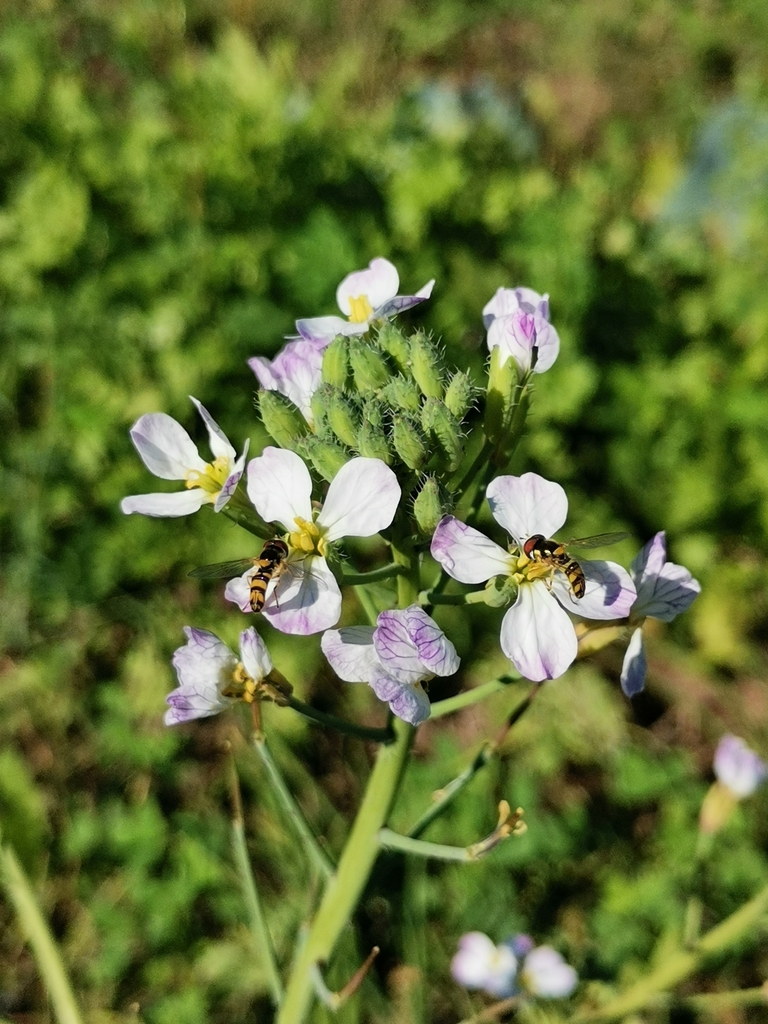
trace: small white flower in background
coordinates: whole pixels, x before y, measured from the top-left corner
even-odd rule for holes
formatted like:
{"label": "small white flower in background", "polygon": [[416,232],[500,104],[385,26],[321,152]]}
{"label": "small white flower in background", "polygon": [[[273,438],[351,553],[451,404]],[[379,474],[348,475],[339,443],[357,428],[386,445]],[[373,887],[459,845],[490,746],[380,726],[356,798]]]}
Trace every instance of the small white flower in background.
{"label": "small white flower in background", "polygon": [[721,738],[714,757],[714,771],[717,778],[738,799],[742,799],[753,794],[765,779],[768,772],[768,766],[754,751],[750,749],[744,740],[728,733]]}
{"label": "small white flower in background", "polygon": [[348,274],[338,287],[336,295],[338,306],[348,319],[336,316],[328,316],[296,320],[297,331],[304,339],[314,342],[329,342],[338,335],[352,336],[365,333],[373,321],[387,318],[423,302],[431,296],[434,280],[430,281],[414,295],[398,296],[399,276],[395,266],[383,257],[372,259],[368,268]]}
{"label": "small white flower in background", "polygon": [[363,626],[349,627],[325,632],[321,642],[322,649],[335,672],[343,681],[367,683],[381,700],[386,701],[394,715],[413,725],[418,725],[430,716],[430,702],[421,684],[435,676],[449,676],[457,671],[460,661],[453,646],[434,621],[416,604],[405,609],[385,611],[379,614],[376,628]]}
{"label": "small white flower in background", "polygon": [[510,946],[506,944],[496,946],[488,936],[479,932],[470,932],[460,938],[458,951],[453,958],[451,964],[451,974],[458,983],[468,989],[480,989],[497,998],[503,998],[514,993],[518,961]]}
{"label": "small white flower in background", "polygon": [[237,460],[235,450],[211,416],[198,400],[190,396],[207,427],[214,461],[207,464],[200,456],[196,446],[186,431],[176,420],[164,413],[146,414],[139,418],[130,431],[131,438],[144,464],[156,476],[162,479],[185,481],[185,490],[171,493],[156,493],[126,497],[121,503],[121,509],[125,514],[137,513],[158,517],[176,517],[194,513],[204,504],[213,504],[216,513],[225,506],[235,491],[243,472],[249,444],[247,440],[242,454]]}
{"label": "small white flower in background", "polygon": [[660,531],[645,545],[632,562],[631,570],[638,595],[630,613],[630,621],[642,623],[633,633],[624,658],[621,676],[621,686],[627,696],[632,697],[643,689],[646,675],[646,660],[643,646],[642,621],[649,617],[665,622],[670,622],[689,607],[701,591],[700,585],[685,567],[666,561],[666,540],[664,531]]}
{"label": "small white flower in background", "polygon": [[526,955],[520,971],[520,983],[531,995],[547,998],[562,998],[570,996],[578,984],[578,975],[574,968],[567,964],[559,952],[548,946],[541,946],[531,949]]}
{"label": "small white flower in background", "polygon": [[634,585],[628,573],[617,562],[578,560],[586,580],[586,594],[577,599],[565,575],[523,555],[524,542],[538,533],[549,539],[563,526],[567,515],[568,503],[563,487],[532,473],[520,477],[502,476],[491,482],[486,493],[493,516],[517,545],[509,552],[473,528],[450,516],[443,517],[433,536],[430,552],[450,576],[464,584],[479,584],[498,576],[510,577],[518,586],[517,599],[503,617],[500,640],[502,650],[524,677],[534,682],[560,677],[577,657],[578,647],[574,625],[568,613],[588,619],[607,620],[623,618],[628,614],[636,595]]}
{"label": "small white flower in background", "polygon": [[289,341],[272,360],[262,357],[254,357],[248,360],[249,364],[263,389],[276,391],[288,398],[300,411],[309,424],[314,425],[310,399],[321,384],[323,353],[331,337],[319,342],[302,339]]}
{"label": "small white flower in background", "polygon": [[[290,450],[267,446],[260,456],[250,461],[247,470],[247,492],[256,509],[266,522],[279,523],[285,530],[289,550],[288,567],[270,587],[263,612],[273,626],[286,633],[311,634],[335,626],[341,612],[341,592],[326,560],[329,545],[345,536],[371,537],[392,523],[402,492],[394,473],[379,459],[353,458],[343,466],[330,484],[325,501],[318,513],[313,512],[311,476],[303,460]],[[246,612],[250,612],[250,583],[255,567],[226,585],[225,597]]]}
{"label": "small white flower in background", "polygon": [[483,320],[488,332],[487,340],[489,351],[499,348],[500,365],[504,366],[509,358],[513,358],[521,375],[531,372],[542,373],[552,367],[559,353],[560,342],[558,333],[549,322],[549,303],[547,294],[543,296],[528,288],[505,289],[500,287],[483,310]]}
{"label": "small white flower in background", "polygon": [[172,725],[216,714],[240,700],[252,699],[257,686],[272,670],[272,663],[265,645],[253,627],[244,631],[240,638],[240,659],[214,634],[208,631],[191,627],[183,627],[188,643],[175,651],[172,661],[180,685],[168,695],[166,701],[170,706],[165,715],[165,725]]}

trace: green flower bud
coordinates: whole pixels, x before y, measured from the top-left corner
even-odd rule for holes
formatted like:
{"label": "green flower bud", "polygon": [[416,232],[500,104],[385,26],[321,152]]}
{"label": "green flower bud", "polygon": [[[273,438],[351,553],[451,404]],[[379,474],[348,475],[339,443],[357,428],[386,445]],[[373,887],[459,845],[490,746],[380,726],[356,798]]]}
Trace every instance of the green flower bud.
{"label": "green flower bud", "polygon": [[444,401],[451,414],[458,420],[462,420],[472,403],[474,389],[468,374],[463,371],[458,371],[453,375],[446,391]]}
{"label": "green flower bud", "polygon": [[323,356],[322,369],[322,378],[324,382],[342,390],[346,387],[349,368],[348,351],[348,339],[340,335],[335,338],[326,349]]}
{"label": "green flower bud", "polygon": [[461,429],[459,424],[448,410],[445,404],[429,397],[425,402],[422,412],[422,426],[425,431],[434,435],[447,458],[449,471],[453,472],[459,465],[464,453],[463,439]]}
{"label": "green flower bud", "polygon": [[332,439],[332,432],[328,422],[328,413],[332,395],[335,390],[331,385],[321,384],[311,397],[310,402],[313,418],[313,430],[315,435],[323,439]]}
{"label": "green flower bud", "polygon": [[302,437],[308,433],[308,425],[298,408],[283,395],[273,390],[263,390],[258,393],[258,402],[261,418],[268,433],[278,446],[292,449],[297,438]]}
{"label": "green flower bud", "polygon": [[513,399],[518,380],[517,368],[513,359],[508,358],[504,366],[500,365],[501,360],[499,347],[495,347],[490,354],[489,379],[484,420],[484,430],[488,439],[495,443],[501,441],[508,428]]}
{"label": "green flower bud", "polygon": [[379,393],[379,399],[395,409],[418,414],[421,406],[421,394],[413,381],[399,376],[390,381]]}
{"label": "green flower bud", "polygon": [[377,340],[381,349],[389,355],[402,373],[409,373],[410,350],[407,340],[400,330],[391,322],[385,321],[378,331]]}
{"label": "green flower bud", "polygon": [[375,399],[370,399],[363,404],[362,417],[363,423],[370,423],[373,427],[382,428],[384,424],[384,406]]}
{"label": "green flower bud", "polygon": [[431,536],[441,518],[448,510],[447,503],[443,501],[443,496],[439,482],[434,476],[427,476],[424,481],[414,501],[413,510],[415,519],[421,533],[426,536]]}
{"label": "green flower bud", "polygon": [[339,445],[331,442],[321,440],[316,437],[309,437],[304,440],[302,446],[305,454],[321,477],[330,482],[351,456]]}
{"label": "green flower bud", "polygon": [[443,361],[437,345],[421,331],[413,335],[410,341],[410,367],[412,375],[425,396],[437,399],[442,398],[444,392],[443,381]]}
{"label": "green flower bud", "polygon": [[382,427],[367,420],[362,425],[358,433],[357,450],[361,456],[380,459],[390,466],[393,460],[391,448]]}
{"label": "green flower bud", "polygon": [[407,467],[413,470],[419,470],[424,463],[427,453],[427,449],[425,441],[415,424],[405,416],[397,416],[394,421],[392,438],[395,450],[402,461]]}
{"label": "green flower bud", "polygon": [[328,424],[338,439],[347,446],[352,447],[356,446],[360,424],[359,415],[354,404],[339,391],[334,389],[330,397],[328,412]]}
{"label": "green flower bud", "polygon": [[359,393],[363,394],[376,391],[389,381],[392,375],[390,370],[381,354],[373,349],[369,344],[357,338],[350,338],[349,343],[349,356],[352,369],[353,385]]}

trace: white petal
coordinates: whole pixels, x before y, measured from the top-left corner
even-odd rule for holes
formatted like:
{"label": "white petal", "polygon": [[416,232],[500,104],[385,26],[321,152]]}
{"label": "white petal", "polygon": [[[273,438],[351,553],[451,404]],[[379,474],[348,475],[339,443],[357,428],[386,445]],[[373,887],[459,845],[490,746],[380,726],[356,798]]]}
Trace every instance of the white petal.
{"label": "white petal", "polygon": [[229,706],[233,701],[222,696],[221,691],[229,680],[237,662],[233,653],[215,634],[186,626],[184,631],[188,639],[187,644],[174,652],[173,663],[180,685],[165,699],[170,706],[165,716],[165,723],[170,725],[214,714]]}
{"label": "white petal", "polygon": [[236,490],[239,482],[242,476],[249,447],[250,439],[246,439],[243,452],[233,467],[214,503],[214,511],[219,512],[228,502]]}
{"label": "white petal", "polygon": [[631,564],[631,570],[638,589],[638,593],[642,592],[644,582],[646,578],[652,580],[660,574],[666,562],[666,540],[665,531],[659,531],[651,540],[647,542],[633,560]]}
{"label": "white petal", "polygon": [[138,513],[155,517],[178,517],[194,513],[205,503],[210,501],[211,495],[199,487],[176,492],[139,495],[126,497],[121,502],[121,509],[125,514]]}
{"label": "white petal", "polygon": [[746,743],[742,738],[727,734],[719,740],[714,759],[714,769],[716,777],[724,785],[738,798],[742,799],[753,794],[758,787],[765,780],[768,768],[762,760]]}
{"label": "white petal", "polygon": [[348,321],[336,316],[325,316],[327,317],[304,318],[296,321],[296,327],[301,337],[307,341],[323,343],[329,343],[337,336],[346,332]]}
{"label": "white petal", "polygon": [[562,675],[577,657],[578,645],[573,624],[567,614],[549,592],[543,580],[520,585],[516,603],[505,613],[501,629],[501,649],[525,678],[535,682],[556,678]]}
{"label": "white petal", "polygon": [[189,396],[204,421],[208,431],[211,451],[215,458],[221,457],[225,457],[231,460],[235,459],[236,453],[226,436],[218,425],[213,419],[203,405],[193,396]]}
{"label": "white petal", "polygon": [[248,569],[245,573],[240,576],[228,581],[225,587],[224,594],[225,599],[237,605],[243,613],[251,613],[252,611],[250,600],[250,581],[255,569]]}
{"label": "white petal", "polygon": [[269,653],[264,642],[254,627],[250,627],[241,633],[240,640],[240,649],[241,659],[246,672],[256,682],[263,680],[272,670],[273,666]]}
{"label": "white petal", "polygon": [[397,295],[386,302],[379,308],[375,310],[372,319],[377,318],[386,318],[414,307],[426,301],[430,296],[435,282],[432,280],[414,295],[410,296],[401,296]]}
{"label": "white petal", "polygon": [[296,517],[312,522],[311,494],[312,486],[310,474],[302,459],[292,451],[268,446],[260,456],[250,461],[247,472],[248,476],[247,492],[256,509],[265,521],[281,523],[288,531],[294,529]]}
{"label": "white petal", "polygon": [[555,328],[551,325],[541,316],[536,316],[536,351],[537,355],[533,372],[542,373],[551,368],[559,355],[560,345],[559,335]]}
{"label": "white petal", "polygon": [[632,697],[643,690],[646,676],[646,661],[643,643],[642,628],[637,628],[632,635],[624,657],[620,679],[622,689],[626,696]]}
{"label": "white petal", "polygon": [[412,685],[402,685],[388,700],[389,707],[393,714],[402,720],[412,725],[417,726],[428,719],[431,713],[431,707],[429,699],[420,683]]}
{"label": "white petal", "polygon": [[533,535],[540,534],[549,539],[561,528],[567,517],[568,503],[564,489],[558,484],[547,480],[534,473],[527,473],[521,476],[501,476],[492,481],[487,489],[486,494],[493,516],[519,545]]}
{"label": "white petal", "polygon": [[264,389],[275,390],[284,395],[299,408],[307,421],[312,423],[311,397],[321,384],[324,346],[315,341],[302,339],[288,342],[272,361],[261,357],[255,357],[247,361]]}
{"label": "white petal", "polygon": [[421,662],[433,675],[446,676],[454,674],[459,668],[460,660],[453,645],[433,619],[419,605],[412,605],[402,611],[407,623],[408,633],[415,645]]}
{"label": "white petal", "polygon": [[204,473],[208,465],[201,459],[194,443],[187,432],[176,420],[164,413],[143,414],[130,430],[131,438],[144,464],[155,475],[163,479],[185,480],[190,469]]}
{"label": "white petal", "polygon": [[499,575],[510,576],[514,569],[513,560],[508,552],[478,531],[452,516],[445,516],[437,526],[431,544],[431,555],[451,577],[463,583],[473,584],[480,583]]}
{"label": "white petal", "polygon": [[521,976],[527,988],[535,995],[546,998],[561,998],[569,996],[577,986],[578,976],[574,968],[567,964],[560,954],[550,947],[541,946],[532,950],[526,957]]}
{"label": "white petal", "polygon": [[636,596],[634,584],[628,572],[615,562],[578,560],[586,578],[586,591],[583,599],[576,598],[564,574],[556,573],[552,583],[552,591],[560,602],[567,610],[584,618],[606,620],[623,618],[628,615],[635,601]]}
{"label": "white petal", "polygon": [[378,458],[353,458],[342,467],[331,482],[325,502],[317,520],[317,525],[323,528],[326,540],[331,542],[345,536],[371,536],[388,527],[393,520],[401,495],[401,490],[394,472]]}
{"label": "white petal", "polygon": [[346,316],[350,316],[352,311],[350,298],[366,297],[372,309],[376,310],[397,294],[399,283],[399,275],[394,265],[384,258],[374,258],[367,269],[353,272],[346,276],[337,289],[336,295],[338,306]]}
{"label": "white petal", "polygon": [[338,677],[347,682],[370,682],[377,664],[377,659],[373,644],[373,627],[363,626],[354,626],[325,632],[321,640],[321,647],[329,663]]}
{"label": "white petal", "polygon": [[384,611],[379,616],[373,640],[377,657],[388,673],[405,683],[412,684],[437,674],[444,676],[453,674],[459,668],[459,660],[454,647],[431,617],[419,606],[413,605],[405,609]]}
{"label": "white petal", "polygon": [[275,628],[286,633],[307,635],[329,629],[337,623],[341,613],[341,594],[337,583],[324,558],[317,556],[306,558],[295,574],[286,572],[280,578],[276,587],[268,597],[262,612]]}

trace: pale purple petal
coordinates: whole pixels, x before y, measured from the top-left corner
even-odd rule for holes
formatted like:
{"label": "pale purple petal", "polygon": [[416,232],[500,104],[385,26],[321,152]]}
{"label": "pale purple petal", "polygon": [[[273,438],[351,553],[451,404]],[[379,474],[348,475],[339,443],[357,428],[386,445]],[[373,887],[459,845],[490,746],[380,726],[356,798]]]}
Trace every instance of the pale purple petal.
{"label": "pale purple petal", "polygon": [[518,310],[515,314],[495,318],[488,329],[487,341],[489,352],[498,347],[501,357],[499,365],[503,366],[509,358],[513,359],[522,375],[531,371],[532,359],[532,352],[536,339],[535,320],[534,316]]}
{"label": "pale purple petal", "polygon": [[638,588],[638,594],[641,590],[643,582],[646,577],[652,580],[658,576],[666,562],[666,538],[665,531],[660,531],[649,540],[631,562],[631,571]]}
{"label": "pale purple petal", "polygon": [[312,396],[321,384],[323,355],[325,344],[340,332],[334,331],[329,338],[323,337],[323,344],[319,344],[317,340],[300,340],[288,342],[272,361],[262,357],[254,357],[248,361],[259,382],[264,389],[277,391],[285,396],[300,409],[304,417],[309,423],[313,422],[311,403]]}
{"label": "pale purple petal", "polygon": [[315,556],[305,558],[303,562],[296,565],[293,572],[284,572],[274,589],[267,597],[263,613],[275,628],[285,633],[307,635],[328,629],[336,625],[341,613],[341,594],[337,583],[324,558]]}
{"label": "pale purple petal", "polygon": [[130,430],[130,436],[145,466],[155,475],[163,479],[185,480],[189,471],[194,470],[204,474],[208,466],[200,456],[194,443],[187,432],[176,420],[164,413],[153,413],[141,416]]}
{"label": "pale purple petal", "polygon": [[337,676],[344,681],[370,683],[378,663],[373,644],[374,627],[362,626],[354,626],[325,632],[321,640],[321,647],[327,659]]}
{"label": "pale purple petal", "polygon": [[373,638],[376,653],[382,665],[393,675],[405,682],[413,682],[436,675],[447,676],[457,671],[460,663],[455,648],[432,618],[419,605],[412,605],[406,609],[385,611],[378,616],[377,625]]}
{"label": "pale purple petal", "polygon": [[395,473],[378,458],[353,458],[342,467],[331,482],[326,499],[317,520],[317,525],[323,528],[326,541],[331,542],[345,536],[371,536],[391,525],[401,496],[401,490]]}
{"label": "pale purple petal", "polygon": [[567,964],[557,951],[547,946],[541,946],[532,950],[526,957],[521,973],[522,981],[532,994],[546,998],[562,998],[571,995],[578,983],[578,976],[574,968]]}
{"label": "pale purple petal", "polygon": [[246,672],[254,681],[260,682],[272,671],[273,665],[268,651],[264,642],[254,627],[250,627],[241,633],[240,640],[240,653],[242,662]]}
{"label": "pale purple petal", "polygon": [[584,597],[577,598],[564,574],[557,572],[552,581],[552,591],[560,602],[567,610],[584,618],[603,620],[624,618],[628,615],[634,604],[636,596],[634,584],[628,572],[619,564],[608,561],[578,559],[586,580],[586,591]]}
{"label": "pale purple petal", "polygon": [[370,684],[379,699],[387,702],[393,714],[412,725],[419,725],[429,717],[431,708],[429,700],[421,685],[417,683],[413,685],[406,683],[391,675],[383,668],[377,665],[374,669]]}
{"label": "pale purple petal", "polygon": [[668,623],[688,608],[700,592],[700,585],[683,566],[666,561],[666,549],[665,534],[662,530],[648,542],[632,562],[632,570],[637,589],[637,599],[632,611],[634,618],[652,617]]}
{"label": "pale purple petal", "polygon": [[549,320],[549,295],[541,295],[532,289],[525,287],[511,288],[499,288],[492,298],[483,309],[483,323],[487,330],[495,318],[513,314],[519,309],[528,313],[537,313]]}
{"label": "pale purple petal", "polygon": [[725,735],[720,740],[714,758],[714,770],[718,780],[740,799],[752,795],[761,783],[765,780],[768,769],[765,763],[754,751],[750,749],[744,740],[733,735]]}
{"label": "pale purple petal", "polygon": [[554,363],[559,355],[560,347],[560,339],[557,331],[545,318],[537,314],[534,318],[535,322],[535,341],[536,357],[533,367],[533,373],[542,373],[548,370]]}
{"label": "pale purple petal", "polygon": [[250,600],[250,584],[255,568],[250,568],[240,576],[228,581],[225,587],[224,594],[225,599],[237,605],[243,613],[251,613],[252,611]]}
{"label": "pale purple petal", "polygon": [[338,306],[347,317],[353,313],[350,299],[366,297],[372,310],[377,310],[397,294],[399,283],[399,275],[394,265],[384,258],[379,257],[372,260],[367,269],[353,272],[346,276],[337,288],[336,297]]}
{"label": "pale purple petal", "polygon": [[265,521],[281,523],[288,531],[295,528],[297,518],[301,518],[308,522],[312,521],[311,491],[312,483],[308,469],[301,458],[292,451],[268,446],[260,456],[250,461],[247,471],[248,475],[247,492],[256,509]]}
{"label": "pale purple petal", "polygon": [[236,453],[226,436],[218,425],[210,415],[205,407],[193,396],[188,396],[196,407],[206,426],[209,436],[209,442],[211,451],[215,458],[224,457],[230,460],[235,460]]}
{"label": "pale purple petal", "polygon": [[165,715],[165,723],[170,725],[215,714],[229,706],[233,701],[221,695],[231,679],[238,660],[232,652],[214,633],[185,626],[184,631],[188,639],[187,644],[174,652],[172,662],[177,674],[180,685],[165,699],[170,706]]}
{"label": "pale purple petal", "polygon": [[123,499],[120,506],[122,511],[126,514],[138,513],[155,517],[178,517],[194,513],[205,503],[210,501],[212,495],[200,488],[193,488],[171,493],[160,493],[130,496]]}
{"label": "pale purple petal", "polygon": [[418,605],[412,605],[404,610],[409,634],[416,646],[421,661],[432,674],[442,676],[449,676],[458,671],[460,660],[453,645],[433,619]]}
{"label": "pale purple petal", "polygon": [[326,317],[304,318],[296,321],[296,327],[302,338],[308,341],[328,345],[337,335],[352,336],[362,334],[367,330],[369,320],[362,323],[353,323],[336,316],[324,316]]}
{"label": "pale purple petal", "polygon": [[484,582],[498,575],[509,576],[513,572],[516,561],[504,549],[478,531],[452,516],[445,516],[438,524],[431,542],[431,555],[451,577],[463,583],[472,584]]}
{"label": "pale purple petal", "polygon": [[215,501],[214,506],[214,511],[219,512],[228,502],[236,490],[243,473],[249,448],[250,440],[246,439],[242,455],[235,463]]}
{"label": "pale purple petal", "polygon": [[540,534],[549,539],[561,528],[567,518],[568,502],[564,489],[558,484],[547,480],[536,474],[530,472],[520,476],[501,476],[492,481],[485,492],[494,518],[520,546],[533,535]]}
{"label": "pale purple petal", "polygon": [[501,628],[501,649],[525,678],[535,682],[556,678],[564,673],[576,658],[578,651],[578,645],[573,623],[542,581],[521,584],[516,602],[505,614]]}
{"label": "pale purple petal", "polygon": [[415,295],[409,296],[401,296],[397,295],[388,301],[381,307],[375,310],[374,318],[386,318],[413,307],[425,301],[430,298],[435,282],[434,278],[420,289]]}
{"label": "pale purple petal", "polygon": [[503,944],[497,947],[486,934],[478,932],[464,934],[459,941],[459,949],[451,963],[451,974],[458,983],[469,989],[482,989],[493,995],[502,996],[509,994],[512,990],[517,969],[517,960],[509,946]]}
{"label": "pale purple petal", "polygon": [[624,656],[620,680],[622,689],[626,696],[630,698],[642,691],[644,687],[647,667],[641,628],[637,628],[633,633]]}

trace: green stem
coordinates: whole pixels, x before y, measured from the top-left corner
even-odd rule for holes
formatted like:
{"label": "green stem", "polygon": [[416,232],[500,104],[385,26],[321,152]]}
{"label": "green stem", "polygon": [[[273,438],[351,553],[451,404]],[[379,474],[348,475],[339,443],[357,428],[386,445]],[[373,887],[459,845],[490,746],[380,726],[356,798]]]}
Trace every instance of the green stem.
{"label": "green stem", "polygon": [[368,618],[369,624],[375,628],[377,624],[378,614],[378,610],[370,592],[364,588],[357,590],[356,595],[367,618]]}
{"label": "green stem", "polygon": [[432,703],[430,718],[435,719],[451,714],[484,700],[493,695],[504,690],[511,684],[519,680],[520,676],[505,675],[452,697]]}
{"label": "green stem", "polygon": [[343,585],[360,586],[397,577],[407,572],[406,566],[398,564],[392,564],[364,573],[351,573],[341,572],[337,577],[339,583]]}
{"label": "green stem", "polygon": [[415,855],[423,858],[427,858],[458,862],[470,862],[478,859],[477,855],[472,853],[472,847],[460,847],[423,841],[399,834],[387,828],[382,828],[379,833],[379,841],[382,848]]}
{"label": "green stem", "polygon": [[331,728],[337,731],[363,739],[390,745],[394,740],[394,735],[390,727],[368,727],[357,724],[316,709],[294,697],[290,695],[287,705],[308,719],[319,725]]}
{"label": "green stem", "polygon": [[312,969],[316,963],[327,961],[344,927],[353,913],[369,877],[379,851],[378,833],[387,819],[404,770],[414,731],[413,727],[397,719],[392,723],[397,738],[392,744],[381,746],[358,813],[338,865],[336,873],[329,881],[305,944],[296,962],[287,987],[285,1000],[277,1017],[276,1024],[302,1024],[309,1010],[313,994]]}
{"label": "green stem", "polygon": [[256,513],[250,504],[244,505],[233,498],[220,512],[229,519],[263,541],[275,535],[275,529],[264,522]]}
{"label": "green stem", "polygon": [[253,745],[265,768],[273,788],[299,839],[310,860],[321,877],[326,880],[333,874],[334,866],[329,857],[319,844],[308,822],[285,782],[267,744],[266,738],[262,732],[254,732]]}
{"label": "green stem", "polygon": [[59,949],[40,910],[29,882],[15,854],[8,844],[0,845],[0,881],[14,907],[22,930],[32,949],[39,971],[49,995],[58,1024],[83,1024],[69,979],[64,967]]}

